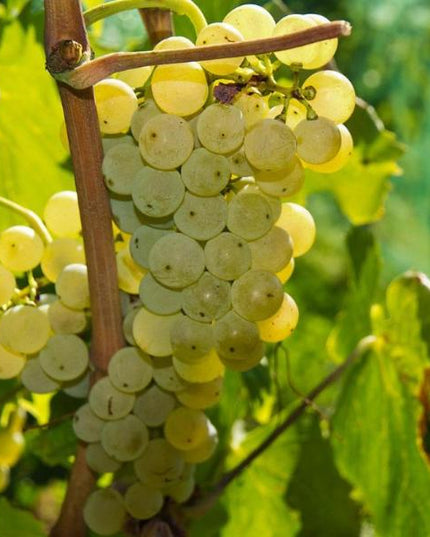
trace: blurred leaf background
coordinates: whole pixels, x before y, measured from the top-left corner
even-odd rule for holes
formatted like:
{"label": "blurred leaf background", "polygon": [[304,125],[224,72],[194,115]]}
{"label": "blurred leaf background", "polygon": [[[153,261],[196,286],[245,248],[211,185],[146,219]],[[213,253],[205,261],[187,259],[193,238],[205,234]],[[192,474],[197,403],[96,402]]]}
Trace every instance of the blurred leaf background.
{"label": "blurred leaf background", "polygon": [[[385,288],[395,275],[408,269],[430,272],[430,6],[426,0],[290,0],[273,0],[263,4],[277,19],[289,13],[319,13],[333,19],[348,19],[353,25],[352,37],[341,40],[336,58],[339,69],[352,80],[359,96],[374,107],[390,133],[378,133],[369,117],[359,108],[350,123],[358,144],[356,159],[344,173],[330,180],[309,174],[306,190],[307,204],[317,223],[317,240],[313,249],[296,263],[296,270],[286,289],[299,303],[301,319],[297,330],[281,349],[272,349],[269,363],[242,375],[228,375],[223,401],[209,413],[220,431],[220,445],[216,458],[198,469],[201,486],[210,484],[223,468],[231,467],[275,426],[295,403],[352,350],[360,338],[372,332],[389,334],[396,344],[356,365],[345,380],[324,393],[318,401],[318,412],[310,412],[229,488],[212,513],[192,527],[192,537],[235,537],[245,531],[251,537],[426,537],[430,536],[429,470],[417,436],[417,421],[422,410],[416,397],[428,356],[419,333],[424,321],[417,315],[415,295],[400,295],[394,305],[403,316],[386,321]],[[39,212],[52,192],[73,187],[69,155],[60,143],[61,111],[54,84],[43,68],[43,0],[0,0],[0,193]],[[48,527],[55,517],[75,444],[68,427],[64,424],[51,430],[27,433],[28,454],[15,469],[6,496],[13,504],[34,510]],[[116,50],[149,48],[140,18],[136,11],[117,15],[90,30],[93,47],[97,55]],[[219,20],[238,3],[227,0],[197,0],[210,22]],[[11,513],[9,503],[1,502],[0,520],[21,520],[27,537],[40,536],[40,527]],[[72,411],[75,403],[60,395],[50,401],[52,417]],[[177,33],[193,37],[192,27],[181,17],[174,17]],[[0,229],[15,220],[0,208]],[[0,536],[23,535],[9,525]],[[375,319],[374,303],[380,304],[383,319]],[[398,162],[402,143],[408,148]],[[0,395],[12,387],[1,385]],[[405,372],[415,372],[411,380]]]}

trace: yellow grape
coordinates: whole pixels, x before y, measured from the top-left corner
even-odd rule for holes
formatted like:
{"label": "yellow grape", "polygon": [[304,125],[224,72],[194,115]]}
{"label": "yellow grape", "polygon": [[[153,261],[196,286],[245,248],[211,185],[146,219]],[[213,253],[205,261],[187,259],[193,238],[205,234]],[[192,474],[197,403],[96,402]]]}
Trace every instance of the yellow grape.
{"label": "yellow grape", "polygon": [[20,353],[12,352],[7,349],[2,345],[0,345],[0,379],[10,379],[16,377],[20,374],[26,363],[26,357]]}
{"label": "yellow grape", "polygon": [[215,350],[213,348],[209,353],[194,363],[188,363],[181,361],[175,357],[173,357],[173,366],[180,377],[185,380],[192,383],[202,383],[209,382],[224,374],[225,368]]}
{"label": "yellow grape", "polygon": [[81,231],[81,224],[79,211],[77,194],[73,191],[62,191],[51,196],[46,204],[43,212],[44,220],[50,232],[58,237],[78,237]]}
{"label": "yellow grape", "polygon": [[341,138],[341,144],[338,153],[330,160],[322,164],[312,164],[304,163],[305,167],[317,172],[324,173],[333,173],[343,168],[351,157],[353,149],[353,138],[346,126],[341,124],[337,126],[340,132]]}
{"label": "yellow grape", "polygon": [[12,272],[1,265],[0,266],[0,307],[4,306],[9,302],[13,295],[15,290],[16,284],[15,278]]}
{"label": "yellow grape", "polygon": [[285,292],[283,301],[278,311],[271,317],[262,321],[258,321],[257,324],[260,336],[263,341],[273,343],[282,341],[286,338],[293,332],[297,325],[299,316],[298,308],[293,298]]}
{"label": "yellow grape", "polygon": [[6,311],[0,319],[0,344],[15,353],[32,354],[36,353],[42,349],[46,344],[50,336],[51,330],[47,315],[41,311],[36,307],[28,305],[19,305],[13,307]]}
{"label": "yellow grape", "polygon": [[112,79],[105,79],[94,85],[94,95],[99,121],[100,130],[104,134],[115,134],[125,132],[130,128],[131,121],[131,117],[138,107],[137,97],[130,86],[120,80]]}
{"label": "yellow grape", "polygon": [[137,265],[131,256],[127,244],[127,246],[121,249],[116,255],[116,261],[118,273],[118,280],[119,288],[125,292],[131,294],[139,294],[139,286],[142,279],[147,272],[147,270]]}
{"label": "yellow grape", "polygon": [[150,77],[153,70],[153,66],[145,66],[123,71],[116,74],[116,78],[124,82],[132,88],[139,88],[145,85],[145,84]]}
{"label": "yellow grape", "polygon": [[40,264],[44,251],[44,245],[41,239],[34,229],[27,226],[18,225],[5,229],[0,235],[0,263],[7,269],[13,272],[21,272],[31,270]]}
{"label": "yellow grape", "polygon": [[295,263],[294,258],[291,258],[290,262],[280,271],[276,273],[276,275],[281,282],[283,284],[287,282],[290,278],[293,273]]}
{"label": "yellow grape", "polygon": [[276,225],[286,230],[289,234],[293,242],[293,257],[298,257],[304,254],[310,249],[314,242],[316,233],[316,227],[312,215],[303,207],[294,203],[283,203],[282,208],[281,215],[276,223]]}
{"label": "yellow grape", "polygon": [[[338,43],[338,38],[334,38],[323,41],[318,42],[318,48],[315,48],[316,52],[315,56],[313,60],[307,64],[306,69],[314,69],[322,67],[328,63],[333,57],[337,49]],[[321,15],[317,14],[306,14],[305,17],[312,20],[317,23],[317,25],[329,23],[329,19]]]}
{"label": "yellow grape", "polygon": [[47,245],[41,262],[41,267],[44,274],[51,282],[55,283],[60,273],[61,273],[65,266],[75,263],[85,263],[85,255],[82,242],[76,239],[68,238],[60,238],[58,239],[54,239],[51,243]]}
{"label": "yellow grape", "polygon": [[[230,43],[243,41],[243,36],[238,30],[229,24],[224,22],[225,23],[212,23],[203,28],[197,37],[196,44],[198,46],[203,46]],[[226,58],[215,60],[201,61],[200,64],[210,73],[220,76],[231,74],[240,66],[244,58],[242,57],[235,57],[233,58]]]}
{"label": "yellow grape", "polygon": [[167,417],[164,428],[165,437],[170,444],[177,449],[185,451],[191,450],[200,446],[207,440],[210,434],[209,424],[211,423],[203,411],[187,408],[182,406],[173,410]]}

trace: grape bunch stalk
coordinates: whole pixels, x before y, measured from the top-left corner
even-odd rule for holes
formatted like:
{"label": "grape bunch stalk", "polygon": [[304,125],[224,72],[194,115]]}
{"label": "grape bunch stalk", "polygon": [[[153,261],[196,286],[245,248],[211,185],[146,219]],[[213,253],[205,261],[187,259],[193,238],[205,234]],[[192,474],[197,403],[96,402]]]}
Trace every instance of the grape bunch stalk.
{"label": "grape bunch stalk", "polygon": [[[293,200],[306,179],[306,168],[328,174],[342,169],[353,151],[352,138],[344,123],[354,111],[355,93],[350,81],[337,71],[321,69],[306,77],[302,72],[324,68],[334,56],[338,39],[328,40],[270,54],[145,67],[123,71],[94,85],[94,92],[104,152],[102,169],[112,209],[119,288],[121,292],[126,345],[111,357],[106,377],[94,372],[89,356],[91,329],[89,289],[76,192],[61,192],[49,198],[41,219],[4,230],[0,236],[0,379],[19,378],[23,386],[33,393],[50,393],[59,390],[85,401],[74,416],[73,425],[77,437],[87,444],[86,461],[96,474],[111,474],[111,485],[90,494],[83,515],[90,529],[98,535],[114,535],[132,518],[144,522],[162,512],[165,501],[183,503],[193,497],[195,465],[210,459],[217,447],[217,431],[204,412],[220,400],[226,368],[240,373],[256,366],[266,357],[266,344],[282,342],[296,329],[299,316],[297,304],[284,288],[294,270],[294,260],[309,251],[315,239],[315,224],[310,212]],[[247,4],[231,10],[222,22],[204,25],[194,43],[182,36],[166,38],[154,47],[158,52],[286,35],[329,22],[319,15],[288,15],[277,23],[263,7]],[[290,67],[287,83],[282,66]]]}

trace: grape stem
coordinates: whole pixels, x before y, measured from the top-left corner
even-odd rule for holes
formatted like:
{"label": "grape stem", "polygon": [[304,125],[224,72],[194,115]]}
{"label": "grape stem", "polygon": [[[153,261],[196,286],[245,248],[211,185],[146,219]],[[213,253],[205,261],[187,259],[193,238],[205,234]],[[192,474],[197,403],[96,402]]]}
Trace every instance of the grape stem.
{"label": "grape stem", "polygon": [[34,212],[6,198],[0,196],[0,205],[5,207],[9,209],[25,219],[29,225],[33,228],[43,241],[46,245],[52,242],[52,238],[48,230],[40,217]]}
{"label": "grape stem", "polygon": [[173,35],[173,23],[171,11],[164,10],[164,9],[149,8],[147,9],[139,9],[139,13],[146,28],[150,42],[153,46],[159,42]]}
{"label": "grape stem", "polygon": [[[106,55],[94,60],[83,62],[73,69],[64,70],[60,72],[55,72],[48,63],[48,69],[55,78],[76,89],[84,89],[115,73],[130,69],[144,66],[169,64],[262,54],[285,50],[333,38],[351,35],[351,25],[345,21],[334,21],[329,23],[320,25],[295,33],[263,39],[207,46],[195,47],[187,49],[160,51],[128,52],[120,52]],[[111,2],[103,5],[107,7],[116,2]]]}
{"label": "grape stem", "polygon": [[170,10],[180,15],[184,15],[188,17],[193,25],[197,35],[207,24],[206,20],[202,12],[195,3],[190,0],[116,0],[111,2],[99,5],[85,12],[84,17],[87,27],[102,19],[121,12],[137,8],[140,9],[157,8],[165,10]]}
{"label": "grape stem", "polygon": [[268,436],[268,437],[243,460],[239,464],[223,475],[219,481],[206,496],[199,497],[195,502],[191,501],[184,509],[185,514],[191,517],[198,517],[202,516],[214,505],[216,501],[230,483],[238,477],[286,431],[290,427],[298,420],[308,407],[313,405],[316,398],[327,388],[337,381],[348,367],[365,353],[373,346],[377,339],[374,335],[361,339],[355,348],[343,363],[328,375],[303,398],[299,406],[294,409]]}

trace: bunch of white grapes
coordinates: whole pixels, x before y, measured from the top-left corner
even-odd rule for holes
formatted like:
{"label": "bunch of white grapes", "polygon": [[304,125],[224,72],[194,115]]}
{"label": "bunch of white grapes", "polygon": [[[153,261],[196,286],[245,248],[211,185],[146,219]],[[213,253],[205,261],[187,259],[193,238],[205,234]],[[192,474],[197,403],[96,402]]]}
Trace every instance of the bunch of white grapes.
{"label": "bunch of white grapes", "polygon": [[[86,455],[89,467],[98,474],[112,474],[112,486],[91,493],[83,513],[90,529],[101,536],[120,532],[129,517],[146,521],[161,511],[167,497],[179,503],[187,501],[194,491],[194,465],[210,458],[217,446],[217,432],[203,411],[220,401],[225,368],[244,372],[256,366],[265,356],[265,344],[281,342],[295,330],[298,320],[298,305],[283,288],[293,272],[295,259],[308,251],[315,240],[315,224],[308,210],[290,200],[303,186],[306,168],[329,174],[343,168],[354,147],[350,133],[343,124],[353,112],[356,97],[351,83],[337,71],[321,70],[286,87],[276,81],[276,68],[282,62],[296,73],[325,66],[333,57],[338,41],[333,39],[261,57],[251,56],[132,69],[97,84],[94,89],[104,149],[103,172],[113,214],[119,287],[123,296],[124,334],[128,345],[111,358],[107,376],[100,378],[89,391],[88,320],[89,292],[75,193],[63,192],[51,197],[44,212],[45,225],[56,238],[45,243],[29,226],[14,226],[0,234],[0,378],[20,377],[24,386],[33,392],[44,393],[62,389],[73,396],[88,398],[75,415],[73,425],[77,437],[88,444]],[[194,43],[183,37],[172,37],[160,42],[154,50],[180,49],[269,37],[307,29],[329,21],[318,15],[289,15],[276,23],[264,8],[248,4],[232,10],[221,23],[207,24]],[[55,283],[55,294],[41,294],[32,272],[39,265],[48,284]],[[17,289],[16,277],[28,273],[28,289]]]}

